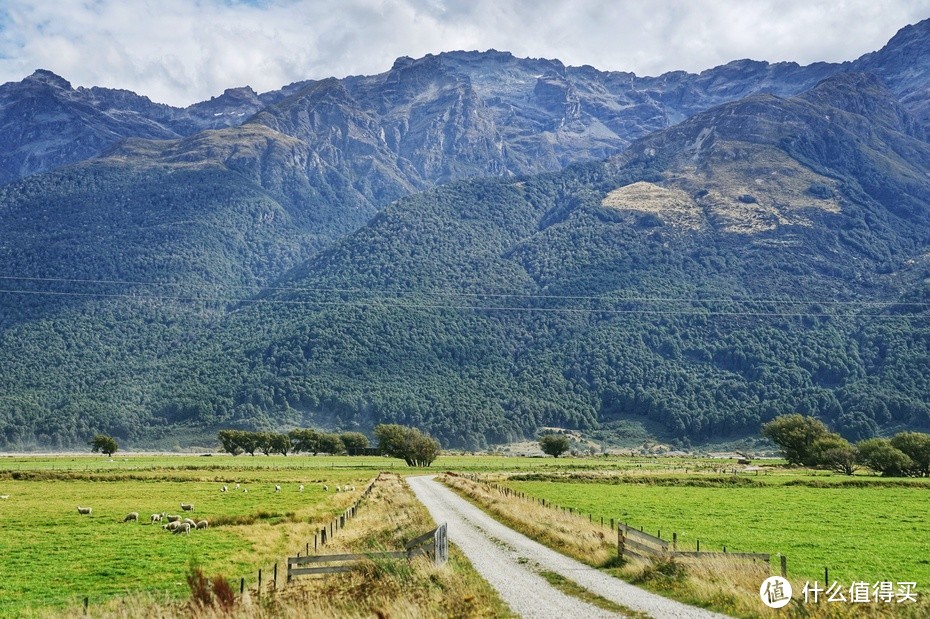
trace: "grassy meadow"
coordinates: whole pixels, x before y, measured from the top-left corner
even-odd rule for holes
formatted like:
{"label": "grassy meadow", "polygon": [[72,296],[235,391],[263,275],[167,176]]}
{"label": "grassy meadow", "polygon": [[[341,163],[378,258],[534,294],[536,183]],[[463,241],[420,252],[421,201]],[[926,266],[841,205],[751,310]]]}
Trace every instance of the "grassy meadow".
{"label": "grassy meadow", "polygon": [[[269,568],[274,561],[303,548],[317,530],[354,501],[378,471],[374,466],[358,468],[332,458],[207,458],[131,456],[109,460],[85,457],[65,457],[0,459],[0,495],[8,495],[0,504],[0,616],[20,615],[34,608],[71,606],[87,596],[94,602],[138,591],[165,592],[176,597],[187,592],[185,576],[192,561],[211,574],[218,573],[237,583],[241,577],[253,585],[260,567]],[[194,503],[193,519],[211,521],[211,528],[175,536],[148,522],[152,513],[181,514],[180,502]],[[355,485],[356,492],[334,493],[335,485]],[[140,523],[122,521],[128,512],[139,512]],[[91,516],[78,515],[77,505],[93,507]],[[228,493],[219,491],[224,483],[230,488]],[[274,491],[275,483],[283,487],[280,493]]]}
{"label": "grassy meadow", "polygon": [[[689,486],[684,479],[673,483],[581,483],[538,481],[518,481],[507,484],[517,490],[607,520],[614,518],[655,535],[660,531],[669,541],[676,531],[680,550],[694,550],[699,539],[703,550],[776,553],[787,555],[789,575],[823,582],[824,567],[828,567],[831,581],[914,581],[930,587],[930,556],[926,554],[930,516],[930,486],[923,484],[886,487],[873,482],[861,487],[830,485],[819,487],[766,482],[754,487],[710,486]],[[778,569],[778,558],[773,561],[773,572]]]}
{"label": "grassy meadow", "polygon": [[[553,517],[529,510],[521,499],[502,512],[503,496],[488,496],[482,506],[517,526],[523,514],[533,515],[525,531],[567,552],[612,570],[612,534],[597,523],[613,518],[668,538],[677,531],[680,549],[691,549],[699,538],[702,550],[784,553],[788,558],[789,579],[822,580],[824,565],[830,568],[831,581],[916,581],[918,592],[930,587],[930,557],[926,556],[926,527],[930,520],[930,485],[924,480],[890,481],[864,474],[849,478],[822,472],[785,469],[773,461],[748,471],[727,459],[629,457],[537,458],[445,453],[428,469],[410,469],[398,460],[377,457],[176,455],[119,454],[112,458],[78,455],[0,457],[0,510],[0,616],[40,616],[72,612],[87,595],[94,609],[112,608],[116,602],[150,596],[144,604],[175,605],[189,596],[186,574],[194,562],[208,575],[221,574],[237,587],[241,577],[252,588],[261,567],[267,584],[273,564],[312,545],[314,533],[353,503],[367,484],[383,470],[399,474],[452,471],[474,474],[591,517],[593,524],[581,546],[573,548],[578,515],[563,519],[561,510],[544,509]],[[397,488],[376,507],[362,508],[349,537],[336,536],[336,544],[366,548],[388,544],[390,536],[429,525],[420,512],[404,527],[389,524],[391,517],[423,511]],[[195,504],[194,519],[209,519],[210,529],[174,536],[147,522],[151,513],[180,513],[181,501]],[[400,575],[429,589],[436,578],[456,580],[470,569],[463,557],[452,562],[453,575],[419,569]],[[699,589],[669,592],[743,617],[747,602],[714,602],[721,592],[705,594]],[[505,616],[507,611],[484,592],[480,598],[482,616]],[[457,602],[447,596],[428,608],[452,609]],[[256,606],[250,616],[276,616],[267,606]],[[122,523],[125,513],[139,511],[140,523]],[[317,591],[341,587],[338,581],[310,586]],[[333,493],[335,485],[355,485],[356,492]],[[77,505],[93,507],[92,516],[79,516]],[[395,587],[379,571],[373,578],[384,586]],[[365,588],[355,573],[352,588]],[[289,587],[283,597],[301,597]],[[639,574],[619,574],[635,582]],[[468,588],[481,588],[473,579]]]}

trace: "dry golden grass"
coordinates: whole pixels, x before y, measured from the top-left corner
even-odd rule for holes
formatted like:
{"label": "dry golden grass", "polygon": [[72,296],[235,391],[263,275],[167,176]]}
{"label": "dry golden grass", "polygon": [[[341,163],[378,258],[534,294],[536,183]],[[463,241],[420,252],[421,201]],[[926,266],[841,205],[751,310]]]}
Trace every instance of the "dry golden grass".
{"label": "dry golden grass", "polygon": [[[238,617],[252,619],[325,617],[368,618],[379,616],[397,619],[508,617],[513,616],[494,591],[474,570],[455,547],[451,547],[449,564],[436,566],[424,556],[409,563],[403,560],[383,560],[367,561],[348,574],[297,578],[285,587],[284,569],[280,570],[277,592],[267,584],[261,593],[250,591],[229,611],[214,607],[202,607],[189,602],[179,604],[151,596],[135,596],[112,602],[94,609],[93,616],[107,619],[138,617],[157,619]],[[415,498],[401,476],[383,473],[369,498],[363,502],[358,512],[319,554],[336,554],[401,549],[405,542],[435,526],[425,509]],[[291,536],[302,534],[299,528],[262,524],[252,526],[251,538],[278,547],[292,544]],[[84,611],[78,608],[54,616],[81,617]]]}
{"label": "dry golden grass", "polygon": [[462,477],[446,475],[439,479],[483,509],[522,533],[573,558],[594,566],[608,566],[615,562],[616,552],[616,541],[603,527],[590,523],[587,519],[565,511],[549,508],[529,501],[504,494],[490,485],[474,482]]}

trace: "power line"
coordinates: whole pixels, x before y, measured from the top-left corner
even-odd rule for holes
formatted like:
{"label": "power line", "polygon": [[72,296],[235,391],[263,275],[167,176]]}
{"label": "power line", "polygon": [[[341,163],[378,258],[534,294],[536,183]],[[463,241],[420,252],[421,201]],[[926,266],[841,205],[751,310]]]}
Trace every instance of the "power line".
{"label": "power line", "polygon": [[[820,312],[765,312],[702,310],[698,308],[687,310],[564,308],[433,304],[419,303],[385,303],[381,300],[361,301],[288,300],[282,299],[207,297],[188,297],[164,295],[143,295],[116,293],[90,293],[0,289],[0,293],[42,296],[58,296],[92,298],[114,298],[134,300],[173,301],[191,303],[209,303],[279,305],[334,306],[341,307],[454,310],[560,313],[626,315],[712,316],[788,318],[862,318],[864,314],[848,313],[844,314]],[[899,314],[895,315],[867,315],[873,319],[909,319],[926,317],[919,314]]]}
{"label": "power line", "polygon": [[[930,302],[906,301],[834,300],[820,300],[753,297],[706,298],[698,297],[689,298],[681,297],[613,297],[602,295],[557,295],[518,293],[497,293],[459,292],[439,290],[401,290],[365,288],[307,287],[267,286],[259,288],[255,294],[266,292],[321,292],[345,294],[373,294],[407,296],[456,296],[470,298],[503,298],[557,300],[576,300],[649,303],[655,302],[684,303],[778,303],[796,305],[811,305],[896,306],[929,307]],[[129,285],[179,287],[191,287],[183,283],[128,280],[112,280],[28,277],[24,276],[0,276],[0,280],[111,285]],[[225,284],[215,284],[214,286],[237,289],[248,287]],[[250,299],[234,299],[233,302],[248,302]]]}

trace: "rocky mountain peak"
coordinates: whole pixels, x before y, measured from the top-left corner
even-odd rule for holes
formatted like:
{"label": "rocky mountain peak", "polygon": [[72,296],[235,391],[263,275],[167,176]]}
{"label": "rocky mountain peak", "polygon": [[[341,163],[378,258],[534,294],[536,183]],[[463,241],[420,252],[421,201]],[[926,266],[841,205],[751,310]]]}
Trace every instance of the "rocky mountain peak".
{"label": "rocky mountain peak", "polygon": [[25,81],[44,84],[63,90],[72,90],[72,86],[70,82],[51,71],[43,69],[37,69],[34,73],[27,77]]}

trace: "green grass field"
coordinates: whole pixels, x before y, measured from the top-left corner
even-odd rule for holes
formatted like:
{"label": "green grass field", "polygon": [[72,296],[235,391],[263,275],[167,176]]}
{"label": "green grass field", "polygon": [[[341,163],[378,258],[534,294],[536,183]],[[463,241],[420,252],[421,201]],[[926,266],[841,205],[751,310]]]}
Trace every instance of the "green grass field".
{"label": "green grass field", "polygon": [[[668,539],[676,532],[681,550],[693,550],[699,539],[703,550],[720,550],[725,546],[729,552],[760,552],[787,555],[790,577],[823,581],[824,566],[830,569],[830,579],[849,585],[853,581],[916,581],[919,587],[930,587],[930,557],[927,553],[928,527],[930,523],[930,487],[925,484],[886,487],[876,478],[864,478],[865,488],[828,485],[817,487],[795,485],[802,475],[779,476],[759,487],[700,487],[643,483],[580,483],[537,481],[514,481],[506,484],[527,494],[607,520],[614,518]],[[842,483],[843,479],[832,477],[829,482]]]}
{"label": "green grass field", "polygon": [[[221,574],[237,584],[240,577],[253,585],[258,567],[267,570],[273,562],[312,543],[313,533],[345,509],[380,470],[417,474],[398,460],[376,457],[119,455],[111,459],[98,456],[0,456],[0,495],[9,495],[0,504],[0,616],[21,616],[79,604],[86,595],[94,604],[129,593],[146,592],[178,598],[187,594],[185,578],[190,562],[197,562],[208,575]],[[926,529],[930,521],[930,485],[924,480],[893,485],[873,476],[855,476],[852,487],[843,486],[851,479],[819,472],[788,471],[771,467],[752,475],[724,475],[735,463],[704,458],[526,458],[449,453],[424,472],[459,471],[492,475],[506,472],[556,481],[507,481],[513,488],[606,520],[617,518],[668,538],[675,531],[682,547],[692,547],[699,538],[703,549],[783,553],[788,557],[789,576],[822,580],[824,565],[830,568],[831,580],[916,581],[919,589],[930,587],[930,556],[926,555]],[[152,512],[178,513],[181,501],[195,504],[195,518],[228,523],[186,536],[171,535],[147,523]],[[355,484],[356,494],[331,492],[335,484]],[[139,511],[142,523],[122,523],[124,514]],[[93,516],[79,516],[77,505],[93,507]],[[235,491],[236,482],[250,492]],[[224,483],[231,492],[219,492]]]}
{"label": "green grass field", "polygon": [[[222,574],[236,583],[242,576],[254,581],[257,569],[303,547],[302,541],[312,541],[312,531],[346,508],[378,472],[373,462],[352,464],[332,458],[244,458],[129,457],[111,462],[97,458],[67,457],[1,459],[0,464],[0,495],[9,495],[0,504],[0,616],[16,616],[41,607],[76,605],[87,595],[94,602],[135,591],[161,592],[180,597],[187,589],[185,578],[190,562],[198,562],[207,574]],[[254,520],[254,524],[219,526],[185,535],[172,535],[148,523],[151,513],[181,513],[180,502],[194,503],[194,519],[222,520],[237,517]],[[356,493],[333,493],[335,484],[355,484]],[[140,523],[122,523],[124,515],[134,511],[140,513]],[[83,517],[76,512],[77,505],[93,507],[93,515]],[[231,491],[219,492],[224,482]],[[249,492],[234,489],[237,482]],[[322,491],[324,482],[330,486],[330,492]],[[274,485],[281,484],[282,492],[275,492]],[[306,486],[303,493],[297,491],[300,483]]]}

